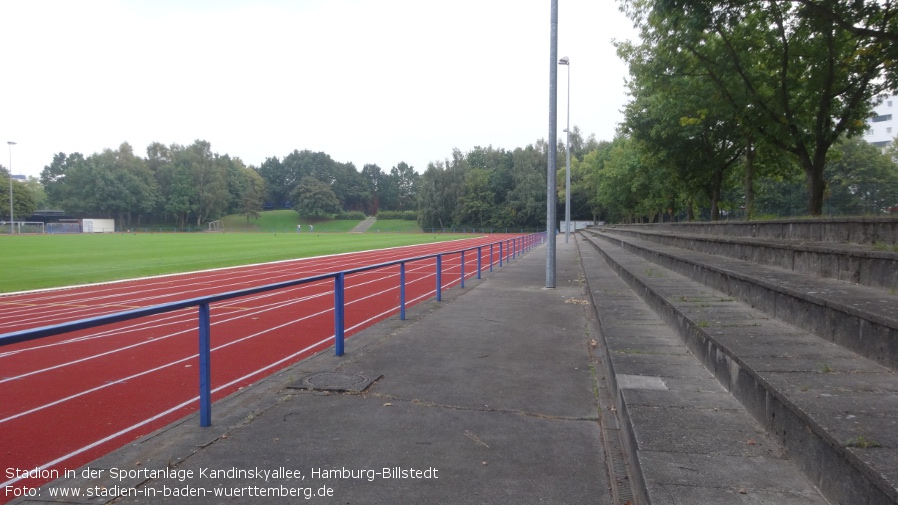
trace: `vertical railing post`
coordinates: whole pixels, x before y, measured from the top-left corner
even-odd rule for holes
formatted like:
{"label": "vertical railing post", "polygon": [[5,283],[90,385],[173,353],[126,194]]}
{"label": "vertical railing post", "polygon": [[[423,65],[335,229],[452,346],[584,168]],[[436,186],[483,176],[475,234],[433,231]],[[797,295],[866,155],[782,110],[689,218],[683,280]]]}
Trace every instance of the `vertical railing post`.
{"label": "vertical railing post", "polygon": [[477,280],[481,279],[482,261],[482,246],[478,246],[477,249]]}
{"label": "vertical railing post", "polygon": [[436,301],[441,301],[441,271],[442,255],[438,254],[436,258]]}
{"label": "vertical railing post", "polygon": [[489,259],[489,271],[493,273],[493,266],[494,260],[493,256],[494,244],[492,243],[490,244]]}
{"label": "vertical railing post", "polygon": [[460,288],[464,290],[465,284],[465,252],[463,249],[460,254],[460,269],[461,273],[460,278]]}
{"label": "vertical railing post", "polygon": [[500,269],[503,265],[503,241],[499,241],[499,263]]}
{"label": "vertical railing post", "polygon": [[198,313],[199,347],[199,371],[200,427],[207,427],[211,426],[211,351],[210,308],[208,303],[200,303]]}
{"label": "vertical railing post", "polygon": [[344,353],[344,342],[345,332],[344,327],[345,323],[344,290],[344,282],[345,280],[343,272],[339,272],[334,279],[334,314],[335,356],[342,356]]}
{"label": "vertical railing post", "polygon": [[405,297],[406,296],[405,289],[405,261],[400,264],[400,320],[405,320]]}

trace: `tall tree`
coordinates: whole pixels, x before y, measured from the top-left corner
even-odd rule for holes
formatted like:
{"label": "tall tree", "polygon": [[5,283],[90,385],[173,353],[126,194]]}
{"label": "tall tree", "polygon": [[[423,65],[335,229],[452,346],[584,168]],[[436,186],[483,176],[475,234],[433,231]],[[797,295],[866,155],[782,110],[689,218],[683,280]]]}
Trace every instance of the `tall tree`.
{"label": "tall tree", "polygon": [[312,176],[306,176],[301,180],[299,184],[291,195],[294,204],[294,208],[301,216],[317,218],[326,217],[332,217],[341,210],[339,201],[334,193],[327,184]]}
{"label": "tall tree", "polygon": [[411,166],[404,162],[400,162],[391,169],[390,176],[391,181],[396,191],[396,198],[397,208],[394,210],[412,210],[416,208],[417,198],[417,185],[419,180],[419,176]]}
{"label": "tall tree", "polygon": [[832,19],[805,15],[801,5],[787,0],[741,0],[719,4],[721,8],[670,9],[670,0],[627,0],[626,7],[639,26],[642,40],[671,55],[686,52],[696,59],[716,86],[722,98],[728,101],[734,111],[743,111],[743,121],[767,142],[794,156],[804,171],[809,196],[808,212],[813,215],[821,214],[825,190],[824,170],[827,152],[842,135],[856,135],[862,132],[872,99],[888,88],[882,56],[888,52],[883,41],[855,35],[841,28]]}
{"label": "tall tree", "polygon": [[[24,221],[37,210],[37,203],[32,192],[25,183],[18,181],[13,181],[10,186],[10,171],[5,167],[0,164],[0,188],[11,188],[13,201],[13,217],[18,221]],[[8,220],[10,216],[8,205],[0,205],[0,217]]]}

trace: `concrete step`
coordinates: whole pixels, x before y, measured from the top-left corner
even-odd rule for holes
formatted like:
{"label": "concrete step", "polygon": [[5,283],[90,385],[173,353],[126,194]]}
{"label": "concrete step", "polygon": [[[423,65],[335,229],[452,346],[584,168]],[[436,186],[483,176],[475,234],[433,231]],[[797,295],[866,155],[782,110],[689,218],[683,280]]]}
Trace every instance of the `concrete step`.
{"label": "concrete step", "polygon": [[734,221],[688,222],[618,225],[614,227],[634,229],[648,229],[690,234],[703,234],[715,236],[746,237],[765,239],[787,240],[844,244],[879,244],[898,245],[898,217],[846,217],[845,218],[787,219],[772,221]]}
{"label": "concrete step", "polygon": [[376,217],[372,216],[369,216],[348,232],[351,233],[362,233],[368,230],[376,221]]}
{"label": "concrete step", "polygon": [[[621,248],[601,236],[582,234],[615,271],[674,332],[678,338],[781,446],[789,458],[824,496],[833,503],[895,504],[898,500],[898,376],[891,370],[812,333],[779,320],[731,296],[632,253],[627,242]],[[695,263],[689,268],[701,272],[711,269]],[[784,292],[776,296],[784,300],[791,295]],[[710,422],[700,426],[709,430],[715,425]]]}
{"label": "concrete step", "polygon": [[663,245],[649,241],[590,229],[588,233],[602,238],[658,265],[682,274],[744,302],[776,318],[815,334],[894,370],[898,370],[898,295],[878,289],[803,274],[770,266]]}
{"label": "concrete step", "polygon": [[696,358],[676,335],[612,270],[595,249],[582,236],[577,239],[587,288],[597,313],[601,341],[596,352],[602,359],[605,386],[611,390],[635,480],[636,503],[649,504],[689,503],[740,504],[746,503],[804,505],[828,503],[786,456],[783,448],[714,377]]}
{"label": "concrete step", "polygon": [[669,228],[641,227],[624,227],[608,227],[609,232],[624,236],[643,239],[665,245],[782,268],[800,273],[835,279],[882,289],[893,294],[898,283],[898,252],[893,247],[831,242],[814,242],[773,238],[743,237],[713,234],[689,234],[687,228],[676,231]]}

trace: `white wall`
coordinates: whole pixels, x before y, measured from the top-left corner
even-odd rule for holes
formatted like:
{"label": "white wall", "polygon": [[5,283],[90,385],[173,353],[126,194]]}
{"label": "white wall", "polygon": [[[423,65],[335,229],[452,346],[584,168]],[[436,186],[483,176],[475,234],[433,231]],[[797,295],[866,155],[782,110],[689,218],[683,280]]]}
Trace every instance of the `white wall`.
{"label": "white wall", "polygon": [[115,223],[114,219],[82,219],[82,233],[111,233],[115,232]]}

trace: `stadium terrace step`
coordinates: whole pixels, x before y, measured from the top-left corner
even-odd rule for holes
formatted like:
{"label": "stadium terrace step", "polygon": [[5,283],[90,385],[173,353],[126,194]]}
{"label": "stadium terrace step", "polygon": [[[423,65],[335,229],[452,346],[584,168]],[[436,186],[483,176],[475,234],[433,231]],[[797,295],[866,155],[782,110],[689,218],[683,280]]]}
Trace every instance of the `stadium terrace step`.
{"label": "stadium terrace step", "polygon": [[[657,227],[653,225],[631,225],[608,228],[620,235],[648,240],[665,245],[739,259],[760,264],[774,266],[806,274],[830,278],[890,290],[898,286],[898,251],[893,244],[879,242],[875,245],[864,243],[811,242],[804,240],[734,236],[708,233],[687,233],[697,228],[688,226],[675,233],[669,226]],[[876,236],[886,236],[890,234],[869,232],[863,237]],[[731,228],[719,227],[716,231],[721,232]],[[745,232],[746,228],[735,230]]]}
{"label": "stadium terrace step", "polygon": [[894,245],[898,244],[898,217],[872,217],[862,218],[852,217],[847,218],[796,219],[771,221],[730,221],[663,223],[624,225],[615,225],[616,228],[641,229],[650,229],[660,231],[674,231],[678,234],[701,234],[706,235],[814,242],[822,242],[840,244],[889,244]]}
{"label": "stadium terrace step", "polygon": [[591,229],[588,233],[601,235],[604,239],[656,264],[684,275],[738,299],[776,318],[815,334],[894,370],[898,370],[898,296],[892,292],[759,264],[660,244],[656,242]]}
{"label": "stadium terrace step", "polygon": [[[889,331],[894,332],[895,303],[877,305],[867,298],[855,299],[872,290],[885,297],[884,291],[796,274],[787,271],[684,250],[591,230],[580,235],[676,335],[683,344],[783,449],[784,453],[831,503],[895,504],[898,500],[898,378],[883,362],[895,363],[894,345],[889,359],[864,358],[832,342],[865,336],[875,320],[890,323]],[[634,327],[644,318],[624,313],[613,319],[613,311],[604,300],[594,300],[612,360],[652,353],[666,357],[677,346],[626,333],[622,328]],[[636,449],[645,452],[646,442],[639,439],[638,417],[633,421],[643,399],[619,384],[626,369],[614,364],[625,418],[633,425]],[[704,422],[676,420],[677,427],[667,427],[670,436],[700,437],[704,433],[719,433],[723,420],[708,417]],[[584,267],[592,294],[597,297],[605,289],[621,292],[607,276],[593,279],[594,269]],[[656,373],[642,375],[678,374],[678,365],[659,362]],[[828,320],[830,334],[818,335],[796,325],[816,326]],[[845,322],[849,316],[857,319],[863,333]],[[807,293],[832,289],[830,284],[839,284],[840,292]],[[694,394],[711,390],[701,385],[693,388]],[[793,501],[772,499],[768,503],[789,503]],[[652,485],[648,477],[645,483],[651,494]],[[888,342],[888,335],[881,335],[881,342]],[[806,498],[801,492],[794,500]],[[745,296],[743,303],[733,298]],[[755,436],[743,431],[746,438]]]}
{"label": "stadium terrace step", "polygon": [[735,504],[752,503],[806,505],[828,503],[789,459],[779,444],[713,376],[657,314],[628,287],[581,234],[578,244],[588,292],[596,309],[602,344],[601,353],[608,387],[612,390],[628,453],[635,471],[637,504],[693,503]]}

